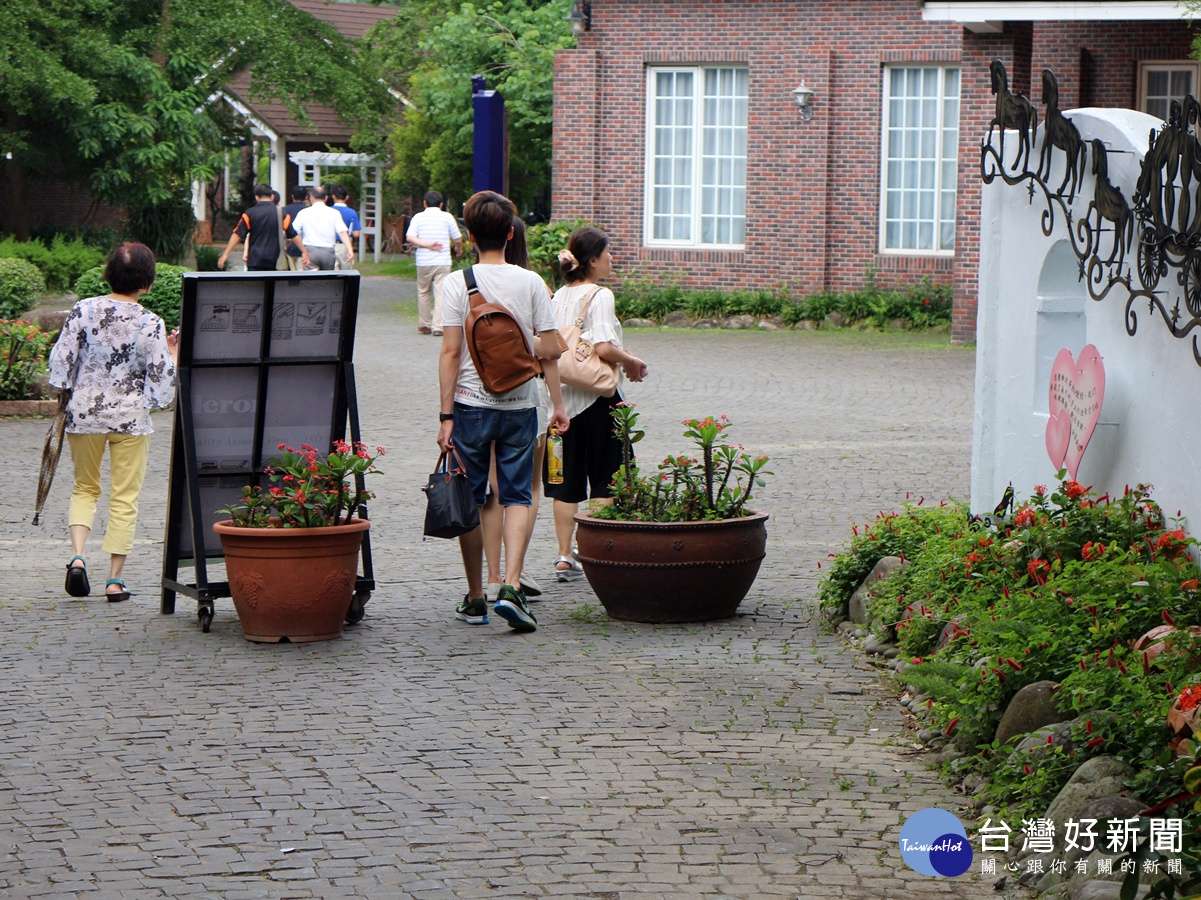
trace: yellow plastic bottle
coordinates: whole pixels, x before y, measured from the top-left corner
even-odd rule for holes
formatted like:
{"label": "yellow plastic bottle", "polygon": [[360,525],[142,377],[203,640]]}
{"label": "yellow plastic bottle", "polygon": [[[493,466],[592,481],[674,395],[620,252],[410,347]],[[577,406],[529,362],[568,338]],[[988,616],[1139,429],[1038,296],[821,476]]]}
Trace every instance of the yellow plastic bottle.
{"label": "yellow plastic bottle", "polygon": [[563,452],[562,437],[558,435],[557,429],[551,427],[546,446],[547,470],[547,484],[561,484],[563,480]]}

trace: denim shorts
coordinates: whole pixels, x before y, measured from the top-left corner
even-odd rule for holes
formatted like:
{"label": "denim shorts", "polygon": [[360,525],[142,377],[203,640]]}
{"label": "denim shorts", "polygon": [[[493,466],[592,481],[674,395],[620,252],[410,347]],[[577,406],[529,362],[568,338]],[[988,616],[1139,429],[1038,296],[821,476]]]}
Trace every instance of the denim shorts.
{"label": "denim shorts", "polygon": [[485,504],[490,462],[495,447],[498,499],[501,506],[531,506],[534,450],[537,436],[537,412],[534,408],[503,410],[454,403],[454,417],[453,442],[466,467],[477,505]]}

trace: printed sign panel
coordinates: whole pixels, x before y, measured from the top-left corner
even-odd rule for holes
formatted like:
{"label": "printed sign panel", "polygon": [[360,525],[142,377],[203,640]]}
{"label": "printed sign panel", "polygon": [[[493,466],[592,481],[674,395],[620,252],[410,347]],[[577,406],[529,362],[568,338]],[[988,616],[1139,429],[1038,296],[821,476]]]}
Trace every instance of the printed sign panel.
{"label": "printed sign panel", "polygon": [[[205,556],[222,556],[222,550],[219,537],[212,530],[212,524],[229,518],[228,514],[217,511],[230,508],[238,504],[242,497],[242,489],[248,480],[242,475],[226,476],[201,479],[199,483],[200,501],[204,526],[202,530],[205,545],[203,549]],[[190,501],[186,491],[183,496],[183,515],[180,533],[180,554],[191,558],[193,549]]]}
{"label": "printed sign panel", "polygon": [[336,279],[298,278],[278,282],[275,287],[274,306],[271,327],[271,357],[334,357],[338,355],[342,313],[343,284]]}
{"label": "printed sign panel", "polygon": [[[232,367],[228,368],[197,368],[192,371],[191,403],[198,473],[204,475],[232,472],[251,472],[255,421],[255,411],[258,392],[258,369],[254,367]],[[326,410],[326,426],[328,434],[329,414]]]}
{"label": "printed sign panel", "polygon": [[259,356],[264,319],[264,282],[256,281],[230,280],[198,282],[194,336],[193,359],[199,361],[254,358]]}
{"label": "printed sign panel", "polygon": [[268,380],[261,455],[264,461],[278,454],[278,444],[284,443],[299,450],[302,443],[306,443],[323,453],[328,452],[337,380],[337,365],[317,365],[276,366],[271,369]]}

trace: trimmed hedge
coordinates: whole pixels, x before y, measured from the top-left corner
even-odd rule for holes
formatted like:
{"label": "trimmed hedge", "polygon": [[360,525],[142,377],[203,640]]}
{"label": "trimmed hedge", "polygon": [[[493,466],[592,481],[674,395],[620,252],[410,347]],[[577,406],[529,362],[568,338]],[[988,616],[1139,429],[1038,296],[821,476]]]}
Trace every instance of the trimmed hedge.
{"label": "trimmed hedge", "polygon": [[15,319],[33,307],[39,295],[45,292],[46,286],[42,273],[35,265],[22,259],[0,258],[0,319]]}
{"label": "trimmed hedge", "polygon": [[[150,292],[142,296],[139,301],[142,306],[160,316],[169,330],[180,325],[180,307],[182,295],[182,276],[188,269],[165,263],[156,263],[156,279]],[[74,291],[81,298],[95,297],[109,293],[111,289],[103,278],[103,268],[98,266],[86,272],[76,283]]]}
{"label": "trimmed hedge", "polygon": [[786,291],[729,291],[685,289],[678,285],[662,285],[638,279],[628,279],[615,289],[617,315],[620,319],[645,318],[660,322],[670,313],[679,310],[695,318],[707,317],[718,318],[747,314],[759,317],[777,317],[787,325],[804,320],[823,320],[833,312],[841,313],[847,325],[866,323],[882,328],[898,318],[919,329],[949,324],[951,320],[952,290],[949,285],[934,284],[927,276],[905,290],[884,290],[870,285],[857,291],[839,293],[821,292],[795,299]]}
{"label": "trimmed hedge", "polygon": [[99,264],[105,258],[102,252],[88,245],[79,237],[68,240],[61,234],[56,234],[47,245],[38,239],[22,242],[10,237],[0,241],[0,258],[21,259],[33,264],[40,270],[45,282],[45,290],[64,292],[87,270]]}

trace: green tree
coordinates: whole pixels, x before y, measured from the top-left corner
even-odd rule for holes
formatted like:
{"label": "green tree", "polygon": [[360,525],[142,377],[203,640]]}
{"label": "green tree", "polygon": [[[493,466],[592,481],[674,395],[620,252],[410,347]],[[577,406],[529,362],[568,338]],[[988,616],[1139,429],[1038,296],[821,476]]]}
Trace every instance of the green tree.
{"label": "green tree", "polygon": [[485,74],[489,87],[503,94],[508,112],[510,152],[510,195],[523,208],[546,190],[550,183],[553,94],[553,59],[555,50],[574,46],[575,39],[566,17],[570,1],[502,0],[491,3],[466,2],[449,15],[434,4],[415,0],[394,21],[377,26],[373,36],[379,53],[393,70],[410,73],[396,82],[411,104],[392,133],[393,165],[390,178],[409,194],[420,194],[431,185],[460,200],[472,193],[472,133],[471,76]]}
{"label": "green tree", "polygon": [[251,97],[280,99],[301,122],[308,122],[303,106],[316,101],[332,106],[346,121],[378,124],[395,102],[361,60],[361,49],[328,25],[282,0],[44,0],[37,4],[17,4],[6,11],[6,26],[0,36],[0,154],[11,154],[3,163],[6,197],[4,229],[22,236],[27,233],[25,186],[30,175],[66,171],[87,179],[96,198],[128,209],[132,221],[150,220],[156,228],[185,207],[191,180],[212,178],[218,152],[242,126],[211,100],[237,74],[251,66]]}

